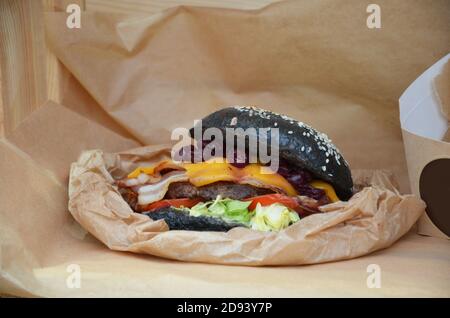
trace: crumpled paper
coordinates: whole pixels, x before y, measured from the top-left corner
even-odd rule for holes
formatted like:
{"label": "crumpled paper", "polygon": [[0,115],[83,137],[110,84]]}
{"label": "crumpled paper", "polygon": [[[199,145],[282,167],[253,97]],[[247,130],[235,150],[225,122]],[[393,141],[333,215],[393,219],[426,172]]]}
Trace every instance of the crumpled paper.
{"label": "crumpled paper", "polygon": [[97,150],[85,151],[71,167],[69,186],[69,210],[75,219],[89,232],[111,249],[115,250],[142,253],[183,261],[240,265],[294,265],[320,263],[357,257],[389,246],[408,231],[424,211],[425,203],[413,195],[401,195],[396,189],[388,173],[383,171],[359,171],[355,173],[355,183],[363,189],[357,193],[347,202],[338,202],[321,207],[323,213],[307,216],[281,232],[264,232],[243,228],[235,228],[227,232],[169,231],[167,225],[163,220],[153,221],[148,216],[133,212],[129,205],[123,200],[114,183],[114,176],[122,176],[138,165],[146,165],[170,157],[170,147],[165,145],[140,148],[116,154]]}

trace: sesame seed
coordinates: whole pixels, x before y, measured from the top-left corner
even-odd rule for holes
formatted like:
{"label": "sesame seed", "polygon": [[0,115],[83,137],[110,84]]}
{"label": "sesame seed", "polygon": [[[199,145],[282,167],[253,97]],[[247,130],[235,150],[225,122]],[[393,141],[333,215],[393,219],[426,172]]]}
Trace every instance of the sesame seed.
{"label": "sesame seed", "polygon": [[[274,112],[265,110],[252,106],[231,106],[240,112],[247,112],[250,117],[254,115],[260,117],[264,119],[270,119],[271,117],[280,118],[292,124],[296,124],[304,130],[302,134],[304,136],[311,137],[312,135],[320,150],[325,151],[325,155],[328,157],[333,156],[338,164],[341,164],[340,160],[342,159],[344,165],[348,165],[347,163],[341,155],[338,149],[332,144],[332,140],[325,134],[317,131],[310,126],[302,122],[296,120],[288,116]],[[277,127],[279,123],[274,123],[274,126]],[[309,146],[308,151],[309,153],[311,151]]]}
{"label": "sesame seed", "polygon": [[326,166],[322,166],[322,169],[325,173],[326,169]]}
{"label": "sesame seed", "polygon": [[289,134],[293,134],[293,131],[289,130],[288,133]]}
{"label": "sesame seed", "polygon": [[302,153],[305,149],[305,147],[303,145],[301,148]]}
{"label": "sesame seed", "polygon": [[327,158],[325,162],[328,163],[329,163],[329,159]]}

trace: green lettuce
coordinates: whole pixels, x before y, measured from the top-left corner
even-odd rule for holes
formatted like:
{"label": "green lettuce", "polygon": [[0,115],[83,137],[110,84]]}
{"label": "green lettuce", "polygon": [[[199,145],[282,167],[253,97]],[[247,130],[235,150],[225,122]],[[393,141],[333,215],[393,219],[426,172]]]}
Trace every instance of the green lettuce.
{"label": "green lettuce", "polygon": [[241,223],[248,226],[251,218],[251,214],[247,207],[251,204],[251,202],[235,200],[226,198],[227,199],[223,199],[219,196],[213,201],[199,203],[190,209],[190,216],[209,216],[218,217],[228,221],[236,222]]}
{"label": "green lettuce", "polygon": [[250,212],[248,208],[252,201],[245,201],[235,200],[227,198],[223,199],[219,195],[215,200],[199,203],[189,209],[189,214],[192,216],[208,216],[220,218],[230,222],[237,222],[255,230],[264,231],[279,231],[300,220],[298,214],[281,204],[277,203],[267,206],[261,206],[258,202],[256,209]]}
{"label": "green lettuce", "polygon": [[250,225],[252,229],[262,231],[279,231],[286,228],[290,225],[300,220],[300,219],[297,213],[292,211],[284,205],[277,203],[267,206],[262,206],[258,203],[254,212],[254,215],[250,221]]}

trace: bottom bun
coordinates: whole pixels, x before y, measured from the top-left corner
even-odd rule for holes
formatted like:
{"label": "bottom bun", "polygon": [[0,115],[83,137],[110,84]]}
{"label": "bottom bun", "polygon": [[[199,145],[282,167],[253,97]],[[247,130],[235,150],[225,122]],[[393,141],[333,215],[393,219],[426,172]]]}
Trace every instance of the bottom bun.
{"label": "bottom bun", "polygon": [[164,207],[157,210],[141,213],[149,216],[153,220],[158,220],[163,219],[171,230],[179,230],[202,231],[207,231],[226,232],[235,227],[246,226],[242,224],[234,222],[228,222],[216,217],[200,216],[190,216],[188,212],[172,207]]}

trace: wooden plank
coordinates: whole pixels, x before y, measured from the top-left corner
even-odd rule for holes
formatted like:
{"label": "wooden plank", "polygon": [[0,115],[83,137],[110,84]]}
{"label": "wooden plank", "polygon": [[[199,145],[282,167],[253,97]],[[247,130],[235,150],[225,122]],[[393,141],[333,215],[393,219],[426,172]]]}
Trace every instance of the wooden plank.
{"label": "wooden plank", "polygon": [[[62,98],[61,94],[63,90],[64,81],[70,74],[68,71],[51,51],[47,46],[46,51],[47,89],[47,99],[50,99],[59,103]],[[78,4],[81,8],[81,10],[84,10],[85,6],[84,0],[43,0],[44,6],[44,11],[55,11],[59,12],[61,11],[65,12],[68,5],[73,3]]]}
{"label": "wooden plank", "polygon": [[19,1],[4,0],[0,2],[0,43],[2,78],[2,89],[4,124],[5,132],[11,131],[31,112],[46,100],[47,85],[45,63],[43,63],[46,54],[44,45],[43,22],[40,13],[42,13],[42,3],[38,1],[19,0]]}
{"label": "wooden plank", "polygon": [[155,13],[168,8],[180,5],[185,5],[226,8],[245,9],[256,9],[261,8],[271,3],[281,1],[283,0],[200,0],[124,0],[86,0],[86,10],[89,11],[116,12],[127,13],[131,14],[136,13]]}
{"label": "wooden plank", "polygon": [[5,132],[4,131],[4,110],[3,103],[2,88],[1,90],[2,84],[2,71],[0,66],[0,138],[4,136]]}
{"label": "wooden plank", "polygon": [[35,109],[41,105],[49,98],[59,101],[59,79],[61,71],[61,67],[55,56],[46,48],[44,29],[44,11],[65,10],[65,3],[79,3],[84,7],[84,0],[46,0],[42,1],[30,0],[1,0],[0,5],[0,46],[1,86],[0,95],[1,99],[0,122],[0,137],[12,130]]}

